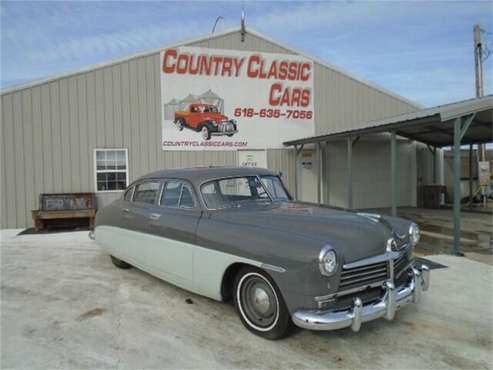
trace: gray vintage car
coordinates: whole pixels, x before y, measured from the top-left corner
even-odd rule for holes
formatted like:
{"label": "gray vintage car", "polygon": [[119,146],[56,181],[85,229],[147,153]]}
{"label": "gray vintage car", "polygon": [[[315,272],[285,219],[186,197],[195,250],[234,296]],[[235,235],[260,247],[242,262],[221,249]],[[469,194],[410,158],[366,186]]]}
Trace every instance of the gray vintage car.
{"label": "gray vintage car", "polygon": [[293,201],[279,177],[269,170],[254,168],[203,167],[199,168],[159,171],[143,177],[131,184],[120,199],[100,210],[97,214],[94,238],[111,256],[113,263],[120,268],[136,267],[184,289],[221,301],[233,300],[242,322],[251,331],[268,339],[277,339],[287,335],[294,325],[311,330],[330,330],[349,327],[358,332],[362,323],[382,317],[392,320],[397,309],[411,302],[417,302],[430,283],[428,266],[414,264],[412,252],[419,239],[418,226],[406,220],[373,214],[355,213]]}

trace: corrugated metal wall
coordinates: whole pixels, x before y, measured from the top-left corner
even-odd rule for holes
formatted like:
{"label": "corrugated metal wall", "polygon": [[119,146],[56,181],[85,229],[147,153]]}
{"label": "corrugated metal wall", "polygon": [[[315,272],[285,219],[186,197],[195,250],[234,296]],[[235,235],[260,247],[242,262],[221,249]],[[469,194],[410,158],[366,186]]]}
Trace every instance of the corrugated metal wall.
{"label": "corrugated metal wall", "polygon": [[[93,149],[98,148],[128,148],[130,181],[156,169],[205,165],[237,165],[236,152],[178,152],[162,151],[161,146],[159,54],[155,53],[93,70],[60,78],[50,82],[1,94],[1,167],[0,228],[12,228],[32,225],[30,210],[38,208],[38,194],[46,192],[67,192],[94,191]],[[315,70],[315,105],[316,133],[323,133],[342,127],[351,128],[364,121],[411,110],[416,108],[391,96],[371,88],[339,73],[317,64]],[[188,44],[192,46],[284,53],[291,51],[254,35],[248,34],[243,44],[238,31],[205,41]],[[268,150],[268,164],[272,169],[282,172],[290,190],[294,193],[294,155],[290,149]],[[120,193],[98,193],[99,207],[118,197]]]}

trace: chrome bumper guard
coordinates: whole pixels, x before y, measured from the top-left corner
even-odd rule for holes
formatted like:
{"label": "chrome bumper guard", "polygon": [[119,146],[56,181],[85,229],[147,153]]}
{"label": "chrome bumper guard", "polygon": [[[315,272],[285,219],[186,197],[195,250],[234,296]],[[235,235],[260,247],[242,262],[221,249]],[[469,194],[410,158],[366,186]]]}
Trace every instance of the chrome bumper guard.
{"label": "chrome bumper guard", "polygon": [[381,301],[372,304],[364,305],[360,298],[355,298],[353,308],[348,310],[340,311],[300,310],[296,311],[292,317],[293,322],[299,327],[311,330],[334,330],[349,327],[355,332],[359,331],[362,323],[377,319],[383,317],[388,320],[393,320],[396,311],[409,303],[418,303],[421,298],[421,293],[429,289],[430,275],[429,266],[423,265],[419,268],[414,267],[412,270],[413,277],[409,284],[398,288],[397,289],[391,281],[386,282],[383,287],[386,291]]}

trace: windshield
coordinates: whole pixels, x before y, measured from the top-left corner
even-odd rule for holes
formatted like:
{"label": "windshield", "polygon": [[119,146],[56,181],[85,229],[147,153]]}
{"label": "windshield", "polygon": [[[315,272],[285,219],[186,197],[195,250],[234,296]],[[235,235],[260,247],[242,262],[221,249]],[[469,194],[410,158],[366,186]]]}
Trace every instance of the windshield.
{"label": "windshield", "polygon": [[290,200],[290,197],[285,188],[280,178],[276,176],[269,175],[267,176],[262,176],[261,181],[264,186],[273,200],[284,201]]}
{"label": "windshield", "polygon": [[254,176],[239,177],[219,179],[208,182],[201,186],[201,191],[204,201],[209,209],[215,209],[239,207],[255,204],[271,203],[278,200],[290,200],[289,196],[279,178],[275,176],[262,176],[260,182],[258,177]]}
{"label": "windshield", "polygon": [[204,108],[204,112],[212,112],[217,113],[218,111],[216,107],[214,106],[205,106]]}
{"label": "windshield", "polygon": [[220,179],[209,182],[201,186],[201,191],[204,201],[209,209],[215,209],[237,207],[260,203],[271,203],[269,195],[256,176],[247,176],[241,177]]}

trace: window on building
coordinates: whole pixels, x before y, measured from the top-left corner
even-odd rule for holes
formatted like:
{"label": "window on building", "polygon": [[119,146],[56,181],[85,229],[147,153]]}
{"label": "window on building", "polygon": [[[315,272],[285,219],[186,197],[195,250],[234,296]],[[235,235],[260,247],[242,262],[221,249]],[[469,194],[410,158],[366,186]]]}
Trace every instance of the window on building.
{"label": "window on building", "polygon": [[95,149],[95,163],[96,191],[100,192],[107,191],[116,191],[123,190],[127,187],[128,179],[128,157],[126,149]]}

